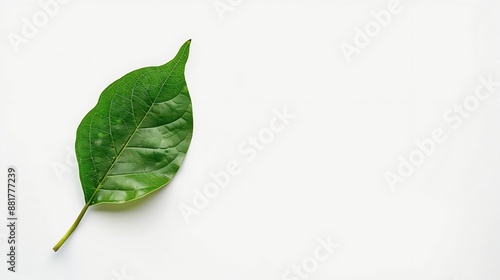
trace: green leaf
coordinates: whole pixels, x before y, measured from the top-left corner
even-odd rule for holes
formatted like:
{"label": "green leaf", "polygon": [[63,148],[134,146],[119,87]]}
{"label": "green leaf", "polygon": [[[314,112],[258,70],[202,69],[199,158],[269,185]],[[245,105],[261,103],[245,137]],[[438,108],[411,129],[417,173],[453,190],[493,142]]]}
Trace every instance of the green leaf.
{"label": "green leaf", "polygon": [[124,203],[145,196],[169,183],[180,167],[186,155],[192,138],[193,126],[192,105],[184,75],[185,66],[188,58],[190,43],[190,39],[180,49],[176,56],[169,62],[160,66],[142,68],[129,73],[114,82],[103,91],[96,106],[85,116],[78,128],[75,145],[80,177],[86,203],[77,219],[68,232],[53,249],[57,251],[76,228],[89,206],[104,203]]}

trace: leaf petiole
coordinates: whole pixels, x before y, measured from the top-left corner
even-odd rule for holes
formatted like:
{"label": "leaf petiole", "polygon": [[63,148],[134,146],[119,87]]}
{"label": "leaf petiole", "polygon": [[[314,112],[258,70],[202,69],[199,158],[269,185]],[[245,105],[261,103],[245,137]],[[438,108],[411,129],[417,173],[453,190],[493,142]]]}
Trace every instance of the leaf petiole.
{"label": "leaf petiole", "polygon": [[53,248],[54,252],[57,252],[59,249],[66,241],[76,228],[79,224],[87,210],[88,210],[89,204],[90,203],[87,203],[80,212],[78,216],[75,221],[70,228],[61,239]]}

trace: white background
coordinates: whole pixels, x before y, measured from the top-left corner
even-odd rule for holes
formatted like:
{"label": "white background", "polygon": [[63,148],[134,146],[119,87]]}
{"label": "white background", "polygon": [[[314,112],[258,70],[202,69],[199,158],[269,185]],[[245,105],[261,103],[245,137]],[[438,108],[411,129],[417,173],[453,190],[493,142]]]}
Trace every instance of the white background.
{"label": "white background", "polygon": [[[500,278],[500,204],[500,99],[497,93],[479,103],[479,107],[455,130],[443,118],[443,113],[474,93],[479,77],[495,76],[500,60],[500,8],[496,1],[401,1],[402,10],[348,63],[339,46],[343,41],[352,45],[357,29],[374,20],[370,12],[386,9],[388,1],[230,1],[232,9],[219,16],[212,1],[75,1],[59,6],[59,11],[15,52],[8,34],[21,34],[24,22],[43,10],[37,1],[4,0],[0,2],[0,168],[4,177],[0,200],[0,219],[6,222],[6,168],[11,164],[18,168],[19,261],[16,273],[8,272],[6,262],[0,265],[0,279],[90,279],[94,280],[215,279],[241,280],[302,279],[285,275],[290,268],[313,256],[319,237],[340,244],[306,279],[379,280],[487,280]],[[94,106],[101,91],[113,81],[136,68],[166,63],[187,39],[193,39],[185,77],[193,100],[195,128],[193,141],[185,162],[175,179],[164,189],[129,205],[92,207],[67,243],[56,254],[50,249],[71,225],[84,203],[74,158],[75,131],[83,116]],[[444,128],[447,139],[392,192],[383,173],[396,172],[401,160],[416,149],[415,140],[429,137],[435,128]],[[222,171],[231,160],[237,161],[243,170],[197,215],[191,216],[189,225],[179,210],[180,205],[192,205],[194,194],[212,180],[209,173]],[[274,112],[285,109],[296,117],[251,159],[238,152],[238,146],[267,128]],[[0,226],[0,254],[5,257],[7,228]]]}

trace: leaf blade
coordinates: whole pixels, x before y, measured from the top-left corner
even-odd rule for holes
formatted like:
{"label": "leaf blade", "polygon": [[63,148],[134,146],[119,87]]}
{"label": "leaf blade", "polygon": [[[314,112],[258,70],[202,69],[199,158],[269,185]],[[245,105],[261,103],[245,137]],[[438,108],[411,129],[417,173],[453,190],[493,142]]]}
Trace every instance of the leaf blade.
{"label": "leaf blade", "polygon": [[83,119],[77,131],[76,150],[85,202],[90,205],[102,203],[124,203],[144,196],[168,184],[179,169],[185,157],[192,137],[193,123],[191,101],[184,76],[184,72],[189,53],[190,41],[186,41],[172,61],[160,66],[142,68],[131,72],[114,82],[103,91],[96,106]]}

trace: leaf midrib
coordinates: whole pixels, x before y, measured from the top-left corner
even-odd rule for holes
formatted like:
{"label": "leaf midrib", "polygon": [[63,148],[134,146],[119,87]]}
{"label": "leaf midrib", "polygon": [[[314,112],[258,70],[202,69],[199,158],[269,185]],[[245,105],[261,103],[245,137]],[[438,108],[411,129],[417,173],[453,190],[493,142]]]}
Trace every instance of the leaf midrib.
{"label": "leaf midrib", "polygon": [[106,179],[125,149],[135,135],[150,112],[152,108],[156,103],[156,101],[168,79],[170,78],[173,72],[177,67],[179,63],[184,55],[186,48],[185,48],[179,56],[179,58],[175,63],[171,70],[163,82],[151,105],[140,122],[136,126],[134,130],[127,140],[127,142],[121,147],[120,151],[113,161],[110,167],[99,183],[86,205],[90,206],[96,194],[98,193]]}

